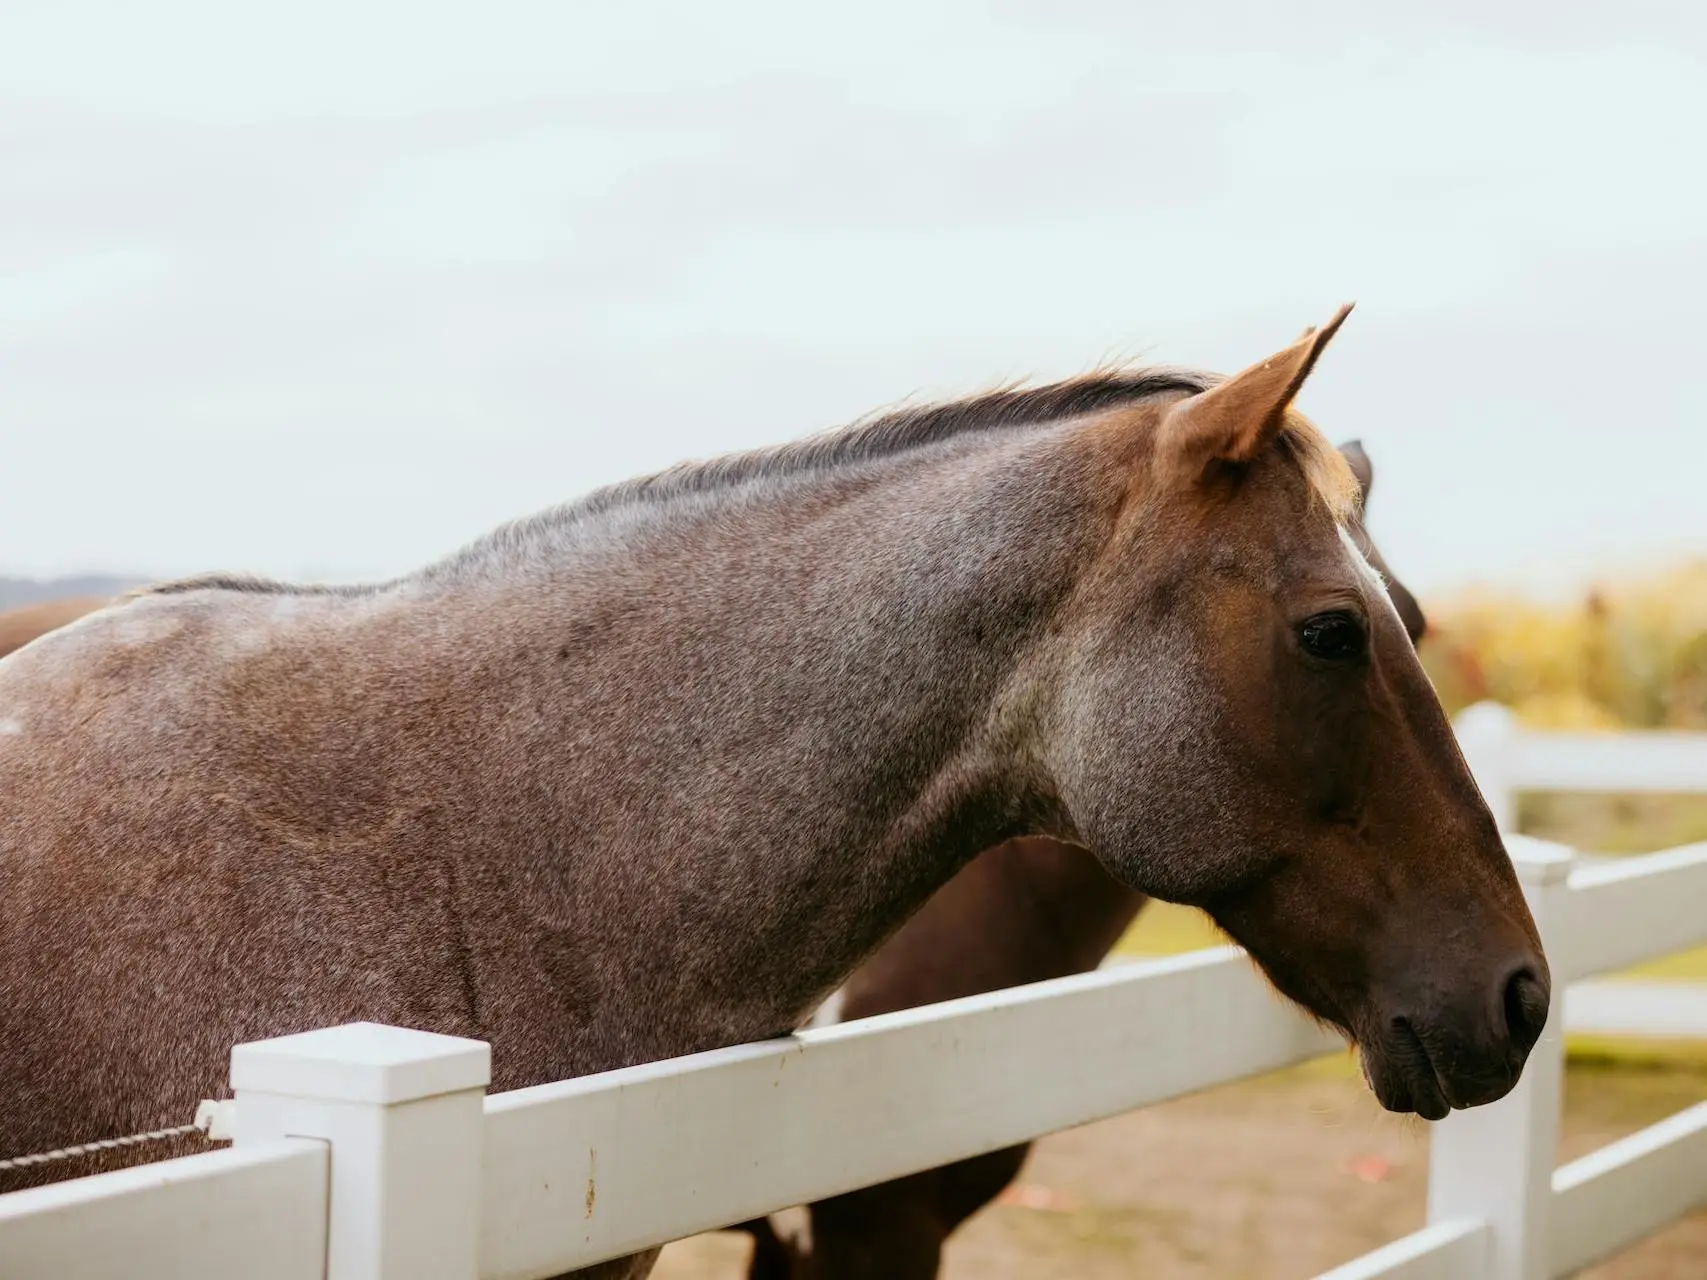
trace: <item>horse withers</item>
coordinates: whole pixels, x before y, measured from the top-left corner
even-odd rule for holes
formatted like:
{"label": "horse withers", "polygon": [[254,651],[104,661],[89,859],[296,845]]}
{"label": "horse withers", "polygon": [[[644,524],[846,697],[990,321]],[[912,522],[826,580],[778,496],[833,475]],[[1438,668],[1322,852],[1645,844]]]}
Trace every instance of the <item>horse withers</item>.
{"label": "horse withers", "polygon": [[[222,1087],[233,1043],[366,1019],[489,1040],[498,1090],[787,1033],[977,852],[1029,833],[1083,846],[1130,889],[1202,907],[1246,947],[1277,988],[1352,1037],[1383,1105],[1433,1118],[1510,1090],[1548,1012],[1548,968],[1508,857],[1390,599],[1349,532],[1358,487],[1343,457],[1290,405],[1342,316],[1232,379],[1166,369],[1106,374],[888,415],[842,432],[626,483],[501,530],[438,564],[383,585],[311,589],[219,576],[160,586],[51,634],[0,662],[0,1154],[14,1155],[179,1124]],[[123,1152],[6,1175],[16,1184],[123,1162]],[[645,1257],[604,1272],[645,1274]]]}
{"label": "horse withers", "polygon": [[[808,1025],[826,1025],[1089,971],[1101,963],[1144,908],[1146,897],[1113,879],[1090,852],[1046,837],[1021,837],[980,854],[925,905],[815,1013]],[[959,1226],[1001,1194],[1017,1177],[1031,1149],[1028,1142],[851,1192],[735,1228],[754,1238],[748,1280],[924,1280],[937,1274],[944,1244]],[[1366,530],[1366,508],[1373,482],[1373,465],[1359,442],[1348,442],[1340,448],[1359,483],[1357,510],[1347,524],[1362,553],[1384,578],[1388,593],[1413,644],[1421,641],[1427,623],[1413,595],[1389,570]]]}

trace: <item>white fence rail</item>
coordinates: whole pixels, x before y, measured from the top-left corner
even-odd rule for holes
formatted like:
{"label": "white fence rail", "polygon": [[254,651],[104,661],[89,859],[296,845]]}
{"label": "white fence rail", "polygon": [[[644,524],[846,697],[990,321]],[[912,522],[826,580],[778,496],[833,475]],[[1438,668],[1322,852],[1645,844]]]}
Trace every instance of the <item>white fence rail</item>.
{"label": "white fence rail", "polygon": [[[746,1046],[488,1097],[488,1050],[480,1043],[364,1024],[238,1047],[234,1052],[235,1149],[0,1197],[0,1276],[331,1278],[335,1280],[530,1280],[1322,1054],[1335,1043],[1272,995],[1236,949],[1226,948],[997,993]],[[1335,1279],[1543,1280],[1603,1258],[1707,1200],[1707,1106],[1698,1107],[1555,1171],[1562,1050],[1559,1031],[1548,1028],[1518,1088],[1499,1104],[1455,1115],[1435,1127],[1428,1228],[1330,1274]],[[1570,852],[1516,836],[1509,841],[1558,974],[1580,976],[1707,940],[1707,845],[1575,870]]]}
{"label": "white fence rail", "polygon": [[1707,793],[1707,733],[1671,730],[1578,733],[1530,729],[1521,725],[1512,710],[1494,703],[1480,703],[1463,711],[1454,724],[1465,756],[1503,831],[1515,826],[1517,794],[1526,791],[1649,793]]}
{"label": "white fence rail", "polygon": [[[478,1043],[364,1024],[238,1047],[234,1051],[235,1148],[0,1197],[0,1277],[252,1276],[262,1280],[541,1277],[1317,1056],[1338,1043],[1276,999],[1235,948],[1219,948],[803,1033],[793,1037],[488,1097],[489,1051]],[[1498,1105],[1454,1115],[1434,1128],[1428,1228],[1330,1273],[1332,1280],[1383,1277],[1526,1280],[1565,1275],[1631,1243],[1707,1200],[1707,1103],[1555,1171],[1563,1056],[1556,1016],[1516,1091]],[[1569,1027],[1616,1022],[1615,1030],[1707,1033],[1707,997],[1645,1016],[1657,993],[1584,980],[1707,942],[1707,844],[1583,866],[1557,847],[1509,836],[1561,990]],[[1521,729],[1505,709],[1482,705],[1460,718],[1460,739],[1486,796],[1509,832],[1521,790],[1707,791],[1707,734],[1546,735]]]}
{"label": "white fence rail", "polygon": [[1339,1043],[1277,1000],[1236,947],[1145,964],[1141,971],[1104,971],[802,1033],[794,1037],[495,1096],[487,1106],[488,1169],[481,1275],[492,1277],[548,1276],[566,1260],[592,1262],[1031,1138],[1319,1056]]}
{"label": "white fence rail", "polygon": [[0,1274],[6,1280],[39,1277],[57,1280],[126,1280],[159,1277],[244,1277],[256,1280],[318,1280],[325,1275],[330,1182],[328,1152],[324,1143],[293,1139],[251,1149],[224,1150],[0,1196]]}
{"label": "white fence rail", "polygon": [[[1509,708],[1484,702],[1462,712],[1455,726],[1465,755],[1503,831],[1515,829],[1519,794],[1528,791],[1648,793],[1707,793],[1707,733],[1669,730],[1581,733],[1535,730],[1522,726]],[[1572,1031],[1666,1039],[1707,1037],[1707,984],[1674,981],[1637,983],[1621,980],[1579,985],[1567,1000],[1567,1028]],[[1663,937],[1693,936],[1690,912],[1699,910],[1700,897],[1683,886],[1674,902],[1657,901],[1636,890],[1620,897],[1621,868],[1614,862],[1604,868],[1603,892],[1581,896],[1578,909],[1592,917],[1608,911],[1630,920],[1631,928],[1618,934],[1585,932],[1567,953],[1580,965],[1571,976],[1613,971],[1689,944],[1658,946]],[[1637,925],[1643,918],[1658,936]]]}

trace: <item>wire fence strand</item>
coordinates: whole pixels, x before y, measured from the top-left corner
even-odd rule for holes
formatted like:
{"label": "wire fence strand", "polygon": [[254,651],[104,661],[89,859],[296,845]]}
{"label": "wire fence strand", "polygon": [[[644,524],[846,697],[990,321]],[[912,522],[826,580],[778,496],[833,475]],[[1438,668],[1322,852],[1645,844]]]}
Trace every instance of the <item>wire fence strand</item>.
{"label": "wire fence strand", "polygon": [[7,1172],[75,1158],[99,1152],[166,1140],[198,1133],[207,1134],[209,1126],[199,1115],[197,1122],[110,1139],[99,1140],[58,1149],[0,1160],[0,1172]]}

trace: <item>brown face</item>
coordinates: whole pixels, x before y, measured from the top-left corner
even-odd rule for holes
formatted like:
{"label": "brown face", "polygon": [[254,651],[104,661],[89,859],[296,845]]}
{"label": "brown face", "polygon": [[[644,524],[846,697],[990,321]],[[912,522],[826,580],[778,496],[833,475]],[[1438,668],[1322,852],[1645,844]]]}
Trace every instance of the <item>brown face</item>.
{"label": "brown face", "polygon": [[[1549,976],[1536,933],[1504,847],[1389,595],[1357,546],[1349,476],[1313,430],[1284,411],[1303,374],[1281,382],[1281,395],[1236,385],[1247,377],[1273,385],[1290,352],[1176,407],[1158,429],[1151,488],[1123,528],[1127,598],[1118,605],[1101,596],[1097,642],[1081,646],[1062,757],[1063,798],[1081,837],[1117,875],[1140,890],[1202,906],[1251,953],[1278,988],[1356,1040],[1372,1087],[1384,1106],[1433,1118],[1501,1097],[1515,1082],[1548,1014]],[[1336,515],[1333,481],[1343,481]]]}
{"label": "brown face", "polygon": [[1222,584],[1210,606],[1231,640],[1211,658],[1225,694],[1222,742],[1245,756],[1254,815],[1267,824],[1268,855],[1240,880],[1205,895],[1202,905],[1258,959],[1279,988],[1342,1027],[1361,1045],[1371,1084],[1384,1105],[1438,1119],[1448,1108],[1487,1102],[1509,1091],[1542,1028],[1548,1006],[1547,968],[1507,855],[1397,615],[1375,577],[1320,529],[1267,562],[1282,587],[1273,595],[1243,576]]}

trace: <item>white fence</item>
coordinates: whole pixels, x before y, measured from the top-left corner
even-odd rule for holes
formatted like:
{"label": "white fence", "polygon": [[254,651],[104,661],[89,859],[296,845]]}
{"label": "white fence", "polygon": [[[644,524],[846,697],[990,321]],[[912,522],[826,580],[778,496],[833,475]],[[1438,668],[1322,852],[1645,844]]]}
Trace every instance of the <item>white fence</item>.
{"label": "white fence", "polygon": [[1454,725],[1465,756],[1502,830],[1515,828],[1517,794],[1526,791],[1661,793],[1707,793],[1707,733],[1670,730],[1577,733],[1523,728],[1509,709],[1494,703],[1480,703],[1463,711]]}
{"label": "white fence", "polygon": [[[1515,830],[1519,793],[1538,791],[1646,793],[1707,793],[1707,733],[1678,731],[1631,731],[1611,733],[1575,733],[1523,728],[1509,708],[1484,702],[1463,712],[1455,726],[1467,759],[1502,830]],[[1707,986],[1694,982],[1620,980],[1580,984],[1569,993],[1566,1008],[1568,1030],[1654,1038],[1707,1038]]]}
{"label": "white fence", "polygon": [[[485,1044],[364,1024],[235,1047],[232,1066],[234,1146],[225,1150],[0,1197],[0,1278],[252,1277],[256,1280],[517,1280],[542,1277],[1332,1052],[1339,1043],[1276,999],[1237,948],[1216,948],[567,1082],[486,1097],[490,1055]],[[1555,1170],[1564,1053],[1555,1017],[1516,1090],[1500,1104],[1454,1115],[1434,1128],[1427,1229],[1330,1273],[1332,1280],[1543,1280],[1611,1255],[1707,1200],[1707,1102]],[[1546,942],[1557,988],[1707,941],[1707,845],[1588,865],[1560,847],[1513,836],[1508,841]]]}
{"label": "white fence", "polygon": [[[1275,999],[1237,949],[1223,948],[802,1033],[797,1036],[488,1097],[489,1050],[480,1043],[363,1024],[237,1047],[233,1053],[234,1148],[0,1197],[0,1275],[7,1277],[253,1277],[257,1280],[459,1280],[540,1277],[1331,1052],[1337,1042]],[[1707,1103],[1555,1171],[1562,1062],[1560,1034],[1550,1027],[1517,1089],[1500,1104],[1454,1115],[1434,1128],[1428,1229],[1330,1274],[1337,1280],[1371,1277],[1531,1280],[1562,1275],[1617,1251],[1707,1199]],[[1707,940],[1707,845],[1574,869],[1570,852],[1515,836],[1510,840],[1560,985]]]}

